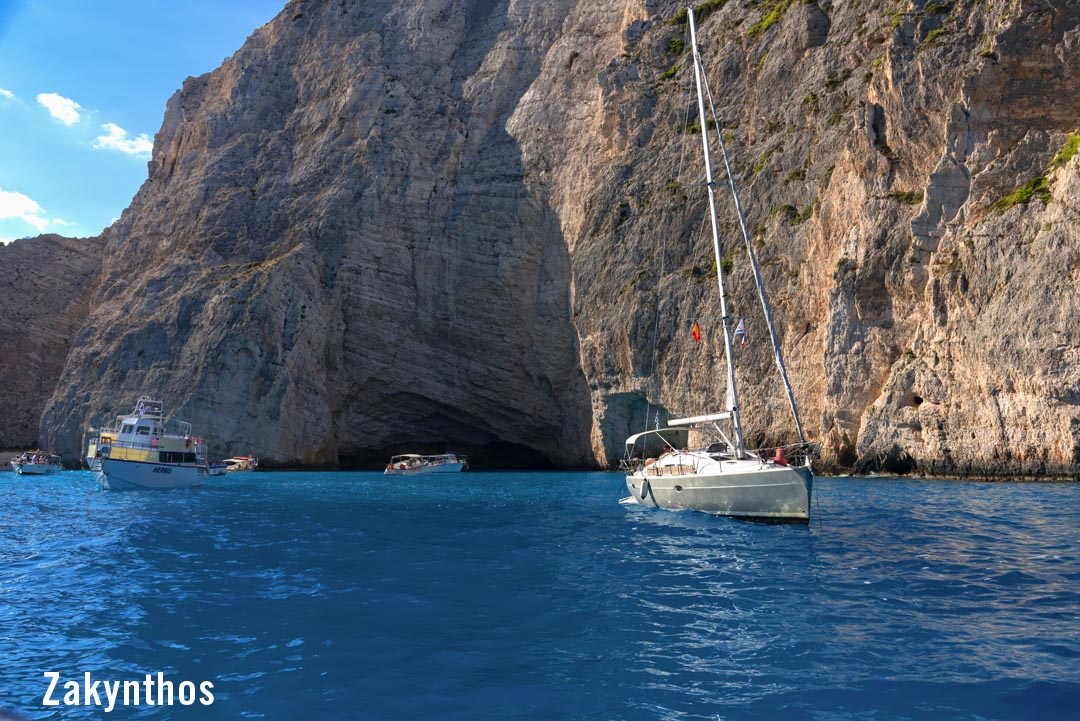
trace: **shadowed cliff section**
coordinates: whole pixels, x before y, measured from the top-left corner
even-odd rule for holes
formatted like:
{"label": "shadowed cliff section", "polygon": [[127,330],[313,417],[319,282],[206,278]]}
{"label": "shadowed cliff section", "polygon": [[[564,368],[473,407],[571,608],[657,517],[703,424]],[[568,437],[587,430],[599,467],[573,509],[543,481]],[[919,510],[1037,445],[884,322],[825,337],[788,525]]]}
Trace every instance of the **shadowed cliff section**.
{"label": "shadowed cliff section", "polygon": [[498,2],[293,2],[217,71],[189,81],[169,102],[145,183],[122,218],[105,234],[108,250],[93,311],[42,423],[52,444],[71,452],[87,419],[106,416],[139,392],[154,393],[211,439],[217,452],[254,452],[272,466],[384,465],[386,449],[446,446],[494,464],[510,464],[522,453],[537,461],[570,466],[590,463],[588,390],[579,366],[569,310],[569,257],[552,211],[524,185],[519,150],[503,126],[538,70],[544,42],[559,26],[557,2],[541,12]]}
{"label": "shadowed cliff section", "polygon": [[70,239],[52,235],[43,235],[0,246],[0,375],[0,448],[24,450],[38,446],[40,415],[54,390],[74,341],[88,314],[90,296],[97,283],[103,244],[99,238]]}

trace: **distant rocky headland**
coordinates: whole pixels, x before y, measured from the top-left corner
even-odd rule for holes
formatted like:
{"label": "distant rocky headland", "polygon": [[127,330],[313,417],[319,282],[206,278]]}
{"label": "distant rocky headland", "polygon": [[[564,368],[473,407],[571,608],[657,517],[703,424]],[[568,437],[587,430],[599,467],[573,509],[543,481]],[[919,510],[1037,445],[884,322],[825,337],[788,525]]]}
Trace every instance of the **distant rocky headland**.
{"label": "distant rocky headland", "polygon": [[[488,466],[611,467],[621,455],[623,438],[660,416],[696,413],[720,406],[724,385],[711,241],[702,228],[699,128],[690,114],[688,42],[679,2],[607,0],[293,0],[216,71],[187,81],[168,102],[145,182],[119,220],[94,239],[39,237],[0,247],[4,275],[0,325],[0,448],[47,447],[78,459],[85,431],[149,392],[197,428],[219,454],[253,453],[268,467],[380,467],[392,453],[459,451]],[[1080,14],[1071,0],[994,0],[846,2],[712,0],[698,6],[699,39],[807,432],[824,449],[819,469],[997,477],[1075,477],[1080,463]],[[738,350],[738,373],[757,378],[772,362],[733,212],[724,206],[733,313],[746,319],[751,343]],[[794,437],[778,380],[740,386],[749,444],[779,443]],[[695,318],[704,330],[700,344],[689,335]]]}

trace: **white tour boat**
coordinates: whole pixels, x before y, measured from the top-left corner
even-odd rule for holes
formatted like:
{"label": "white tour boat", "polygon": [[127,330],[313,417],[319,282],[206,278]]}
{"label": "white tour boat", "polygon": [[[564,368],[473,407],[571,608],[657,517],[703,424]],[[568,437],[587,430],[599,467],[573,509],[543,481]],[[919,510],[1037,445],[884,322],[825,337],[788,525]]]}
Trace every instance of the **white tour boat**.
{"label": "white tour boat", "polygon": [[62,463],[59,455],[38,450],[25,452],[11,459],[10,464],[12,469],[16,474],[25,475],[44,475],[58,472],[62,470]]}
{"label": "white tour boat", "polygon": [[205,441],[192,435],[191,423],[165,417],[162,402],[143,395],[136,402],[132,411],[125,415],[117,416],[112,426],[93,431],[87,450],[87,462],[102,490],[159,489],[185,488],[201,485],[208,475],[208,468]]}
{"label": "white tour boat", "polygon": [[[626,442],[627,488],[638,503],[668,509],[691,509],[718,515],[766,521],[809,523],[813,479],[812,449],[805,439],[756,258],[743,214],[697,44],[693,8],[687,8],[704,158],[705,184],[711,221],[727,372],[726,408],[721,412],[667,421],[668,428],[660,429],[657,416],[656,429],[634,434]],[[745,447],[736,386],[732,336],[716,210],[716,192],[710,160],[709,131],[714,128],[722,152],[731,192],[777,364],[801,443],[796,445],[753,452]],[[706,101],[711,112],[711,125],[706,116]]]}
{"label": "white tour boat", "polygon": [[433,473],[457,473],[468,467],[466,457],[452,453],[431,455],[407,454],[393,456],[383,474],[400,476]]}

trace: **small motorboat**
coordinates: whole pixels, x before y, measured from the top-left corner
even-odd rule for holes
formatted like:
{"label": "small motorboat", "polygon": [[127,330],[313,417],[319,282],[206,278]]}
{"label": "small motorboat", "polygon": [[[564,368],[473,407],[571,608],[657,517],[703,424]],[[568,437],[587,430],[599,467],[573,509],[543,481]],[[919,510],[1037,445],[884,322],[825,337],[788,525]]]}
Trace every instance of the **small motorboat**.
{"label": "small motorboat", "polygon": [[403,454],[392,457],[384,472],[385,475],[395,475],[400,476],[433,473],[455,473],[464,470],[468,465],[466,457],[453,453],[433,455]]}
{"label": "small motorboat", "polygon": [[240,456],[226,459],[222,462],[225,466],[227,472],[256,471],[258,464],[258,459],[253,457]]}
{"label": "small motorboat", "polygon": [[38,450],[33,451],[27,451],[11,459],[10,464],[12,469],[16,474],[25,475],[44,475],[58,472],[62,470],[62,463],[59,455]]}

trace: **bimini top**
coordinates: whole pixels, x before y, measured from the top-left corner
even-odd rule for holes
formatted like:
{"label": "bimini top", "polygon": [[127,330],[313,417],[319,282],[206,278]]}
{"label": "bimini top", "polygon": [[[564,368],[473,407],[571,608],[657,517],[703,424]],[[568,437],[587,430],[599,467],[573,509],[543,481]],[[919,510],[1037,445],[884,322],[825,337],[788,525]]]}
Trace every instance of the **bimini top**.
{"label": "bimini top", "polygon": [[667,428],[648,430],[632,435],[626,439],[625,444],[628,450],[633,447],[640,438],[652,435],[659,437],[664,443],[670,446],[672,445],[664,436],[665,433],[679,433],[683,434],[692,433],[704,434],[712,439],[717,440],[722,439],[722,434],[716,429],[708,426],[700,427],[687,427],[677,426]]}

